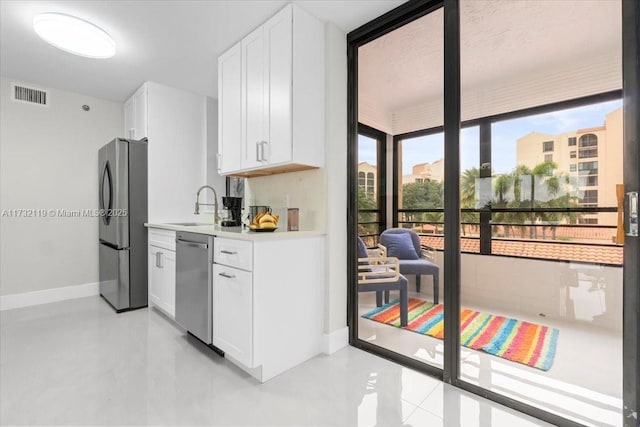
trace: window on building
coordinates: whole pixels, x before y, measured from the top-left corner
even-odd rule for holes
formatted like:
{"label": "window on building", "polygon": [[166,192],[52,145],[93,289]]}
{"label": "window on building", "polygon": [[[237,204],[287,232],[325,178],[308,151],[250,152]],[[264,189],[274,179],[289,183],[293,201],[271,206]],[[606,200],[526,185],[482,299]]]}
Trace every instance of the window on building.
{"label": "window on building", "polygon": [[599,148],[595,147],[594,148],[580,149],[579,154],[579,158],[590,158],[597,157],[598,155],[598,149]]}
{"label": "window on building", "polygon": [[590,162],[580,162],[578,165],[579,174],[582,175],[597,175],[598,173],[598,162],[596,161],[592,161]]}
{"label": "window on building", "polygon": [[598,176],[596,175],[588,175],[590,176],[583,177],[583,180],[582,185],[585,186],[597,186],[598,184]]}
{"label": "window on building", "polygon": [[598,223],[598,219],[596,218],[578,218],[578,224],[585,225],[597,225]]}
{"label": "window on building", "polygon": [[569,168],[570,170],[570,172],[576,172],[577,168],[577,165],[575,164],[570,164]]}
{"label": "window on building", "polygon": [[548,154],[544,156],[544,161],[547,162],[553,162],[553,156],[552,154]]}
{"label": "window on building", "polygon": [[598,201],[598,190],[584,190],[583,196],[580,201],[581,204],[586,205],[597,205]]}
{"label": "window on building", "polygon": [[374,195],[375,193],[375,178],[374,173],[370,172],[368,173],[367,174],[367,185],[366,190],[369,195]]}
{"label": "window on building", "polygon": [[577,153],[574,149],[573,151],[570,151],[570,158],[575,158],[577,157]]}
{"label": "window on building", "polygon": [[359,172],[358,175],[358,185],[360,189],[365,190],[365,183],[366,185],[365,177],[365,173],[363,172]]}
{"label": "window on building", "polygon": [[547,152],[554,151],[554,141],[544,141],[543,144],[543,152]]}
{"label": "window on building", "polygon": [[569,137],[568,140],[568,145],[571,146],[575,146],[576,144],[576,137]]}
{"label": "window on building", "polygon": [[598,145],[597,136],[593,134],[586,134],[582,136],[581,135],[579,142],[579,148],[594,147]]}

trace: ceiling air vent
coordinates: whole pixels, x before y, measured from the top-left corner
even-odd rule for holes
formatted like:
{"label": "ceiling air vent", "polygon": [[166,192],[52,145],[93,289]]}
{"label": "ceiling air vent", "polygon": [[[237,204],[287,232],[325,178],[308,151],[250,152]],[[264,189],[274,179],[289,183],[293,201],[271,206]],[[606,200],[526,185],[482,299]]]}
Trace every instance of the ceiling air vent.
{"label": "ceiling air vent", "polygon": [[48,105],[48,92],[43,90],[28,87],[16,84],[13,84],[12,99],[16,101],[26,102],[39,105],[46,106]]}

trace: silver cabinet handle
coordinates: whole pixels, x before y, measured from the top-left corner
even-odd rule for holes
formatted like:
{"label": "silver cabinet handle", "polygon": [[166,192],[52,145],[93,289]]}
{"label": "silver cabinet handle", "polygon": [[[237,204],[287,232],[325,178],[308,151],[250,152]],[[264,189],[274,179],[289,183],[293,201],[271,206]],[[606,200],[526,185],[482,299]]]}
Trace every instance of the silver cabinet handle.
{"label": "silver cabinet handle", "polygon": [[195,242],[184,240],[182,240],[176,239],[176,243],[179,244],[186,246],[191,247],[206,249],[208,248],[208,244],[204,243]]}
{"label": "silver cabinet handle", "polygon": [[219,251],[224,254],[234,255],[237,254],[237,251],[231,251],[223,249]]}
{"label": "silver cabinet handle", "polygon": [[230,275],[226,273],[222,272],[224,273],[219,273],[219,276],[221,276],[229,279],[233,279],[237,276],[233,275]]}
{"label": "silver cabinet handle", "polygon": [[217,169],[219,173],[221,171],[222,155],[221,153],[217,153]]}
{"label": "silver cabinet handle", "polygon": [[626,195],[624,210],[627,214],[627,219],[626,223],[625,230],[627,236],[637,237],[639,232],[638,215],[639,206],[638,199],[638,192],[627,192]]}
{"label": "silver cabinet handle", "polygon": [[262,151],[261,160],[263,161],[267,161],[267,157],[265,153],[266,153],[265,146],[269,145],[267,141],[261,141]]}
{"label": "silver cabinet handle", "polygon": [[256,161],[261,161],[260,152],[260,148],[261,142],[259,141],[260,142],[256,142]]}
{"label": "silver cabinet handle", "polygon": [[161,252],[160,251],[156,252],[156,267],[161,268],[165,267],[164,266],[163,260],[164,256],[165,255]]}

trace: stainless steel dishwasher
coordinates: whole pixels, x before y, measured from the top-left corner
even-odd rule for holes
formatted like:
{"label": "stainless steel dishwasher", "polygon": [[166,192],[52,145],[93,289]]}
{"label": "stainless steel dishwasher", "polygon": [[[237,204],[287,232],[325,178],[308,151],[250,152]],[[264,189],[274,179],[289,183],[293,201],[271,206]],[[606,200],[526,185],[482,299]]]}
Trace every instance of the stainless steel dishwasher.
{"label": "stainless steel dishwasher", "polygon": [[211,281],[213,254],[213,237],[197,233],[177,232],[176,237],[176,295],[175,318],[177,323],[198,339],[207,344],[212,344],[212,285]]}

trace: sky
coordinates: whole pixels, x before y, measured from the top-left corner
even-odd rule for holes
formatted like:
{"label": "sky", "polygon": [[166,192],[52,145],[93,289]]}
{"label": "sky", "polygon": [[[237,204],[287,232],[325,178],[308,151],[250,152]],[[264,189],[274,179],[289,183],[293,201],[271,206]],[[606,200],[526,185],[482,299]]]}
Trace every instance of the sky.
{"label": "sky", "polygon": [[[600,126],[604,123],[605,116],[622,105],[622,100],[616,100],[591,105],[493,123],[492,128],[492,166],[495,174],[510,173],[516,165],[516,140],[532,132],[555,134],[574,131],[578,129]],[[412,165],[427,162],[432,163],[437,160],[444,158],[444,138],[442,133],[428,136],[415,138],[403,141],[403,175],[411,174]],[[463,129],[461,133],[461,170],[478,167],[479,159],[479,130],[477,126],[472,128]],[[376,164],[376,154],[375,141],[369,138],[359,136],[359,162],[365,161],[371,164]]]}

